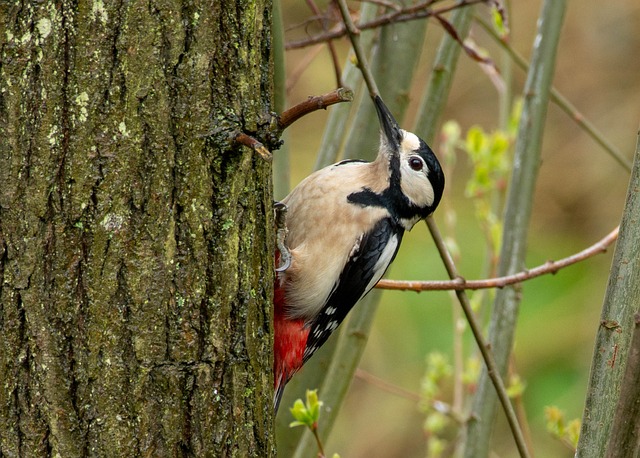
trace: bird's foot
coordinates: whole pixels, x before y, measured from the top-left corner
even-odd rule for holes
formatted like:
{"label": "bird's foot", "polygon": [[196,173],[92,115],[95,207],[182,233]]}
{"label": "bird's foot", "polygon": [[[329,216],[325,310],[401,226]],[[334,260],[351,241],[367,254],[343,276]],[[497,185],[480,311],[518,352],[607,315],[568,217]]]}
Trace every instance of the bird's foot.
{"label": "bird's foot", "polygon": [[288,232],[286,225],[286,215],[288,208],[283,202],[274,202],[274,207],[276,230],[276,242],[277,248],[280,254],[278,260],[278,264],[276,267],[276,272],[284,272],[291,266],[291,253],[285,244],[285,240]]}

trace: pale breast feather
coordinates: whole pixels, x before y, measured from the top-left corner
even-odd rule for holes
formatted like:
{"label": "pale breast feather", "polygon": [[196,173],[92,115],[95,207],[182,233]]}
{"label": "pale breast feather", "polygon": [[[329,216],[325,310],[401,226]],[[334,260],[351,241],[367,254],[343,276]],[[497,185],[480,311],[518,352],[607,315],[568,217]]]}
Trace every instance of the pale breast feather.
{"label": "pale breast feather", "polygon": [[311,327],[304,355],[305,362],[325,342],[331,333],[344,319],[353,306],[365,295],[371,290],[384,274],[396,255],[404,232],[403,228],[391,218],[382,218],[370,231],[359,238],[338,280],[318,315],[307,325]]}
{"label": "pale breast feather", "polygon": [[335,287],[340,273],[360,242],[365,231],[387,216],[389,212],[383,207],[365,207],[353,204],[345,197],[348,193],[345,189],[353,189],[353,183],[361,181],[361,177],[370,165],[369,163],[351,162],[338,166],[330,166],[309,176],[283,201],[289,208],[287,215],[287,226],[290,231],[285,242],[292,254],[292,266],[280,276],[285,287],[288,318],[302,318],[310,320],[321,311]]}

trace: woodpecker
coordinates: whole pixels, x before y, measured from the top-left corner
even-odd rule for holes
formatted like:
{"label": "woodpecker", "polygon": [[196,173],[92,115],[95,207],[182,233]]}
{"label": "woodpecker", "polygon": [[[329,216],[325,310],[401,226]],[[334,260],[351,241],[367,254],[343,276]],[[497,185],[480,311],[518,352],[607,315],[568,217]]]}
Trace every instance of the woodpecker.
{"label": "woodpecker", "polygon": [[[277,410],[285,385],[340,324],[355,304],[375,286],[396,256],[404,233],[433,212],[441,200],[445,180],[440,164],[430,147],[415,134],[402,130],[379,96],[374,96],[374,102],[381,127],[379,152],[375,161],[344,160],[315,172],[302,181],[282,202],[287,208],[285,220],[287,233],[285,239],[287,266],[277,271],[274,299],[274,369],[275,387],[274,406]],[[276,252],[276,264],[282,255]]]}

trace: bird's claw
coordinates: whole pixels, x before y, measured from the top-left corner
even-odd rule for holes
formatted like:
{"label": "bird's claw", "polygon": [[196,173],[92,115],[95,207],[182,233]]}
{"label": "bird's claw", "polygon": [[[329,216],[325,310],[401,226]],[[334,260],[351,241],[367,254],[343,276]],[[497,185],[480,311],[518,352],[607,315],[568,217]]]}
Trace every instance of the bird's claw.
{"label": "bird's claw", "polygon": [[276,242],[277,248],[280,254],[278,264],[276,268],[276,272],[285,272],[291,265],[291,253],[285,244],[285,240],[288,232],[286,225],[286,215],[288,208],[283,202],[275,202],[274,205],[276,232]]}

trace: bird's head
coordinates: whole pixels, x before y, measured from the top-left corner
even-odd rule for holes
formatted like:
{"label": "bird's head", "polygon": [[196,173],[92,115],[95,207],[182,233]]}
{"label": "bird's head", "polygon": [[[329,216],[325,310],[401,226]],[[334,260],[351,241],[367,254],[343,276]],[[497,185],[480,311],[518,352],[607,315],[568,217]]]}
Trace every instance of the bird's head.
{"label": "bird's head", "polygon": [[389,162],[390,185],[399,189],[408,202],[414,213],[409,219],[414,224],[418,220],[424,218],[433,212],[439,203],[443,194],[445,179],[440,163],[431,149],[423,140],[414,134],[400,128],[397,122],[379,96],[375,96],[374,101],[381,126],[381,136],[379,157],[384,157]]}

